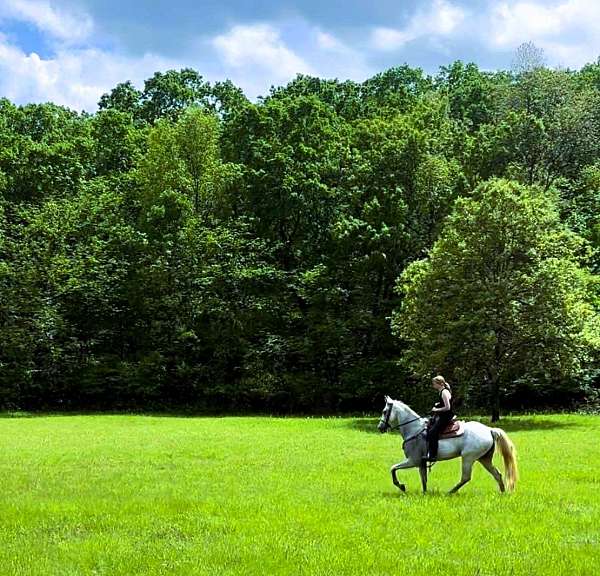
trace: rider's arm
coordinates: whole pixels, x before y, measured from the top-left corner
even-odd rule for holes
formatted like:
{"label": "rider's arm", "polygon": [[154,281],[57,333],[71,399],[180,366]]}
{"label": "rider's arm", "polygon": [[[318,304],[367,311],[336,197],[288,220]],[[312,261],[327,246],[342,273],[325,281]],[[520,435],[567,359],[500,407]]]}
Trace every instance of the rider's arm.
{"label": "rider's arm", "polygon": [[441,394],[441,397],[444,405],[442,407],[436,408],[434,407],[432,411],[435,412],[443,412],[448,411],[451,409],[450,402],[450,392],[447,390],[443,390]]}

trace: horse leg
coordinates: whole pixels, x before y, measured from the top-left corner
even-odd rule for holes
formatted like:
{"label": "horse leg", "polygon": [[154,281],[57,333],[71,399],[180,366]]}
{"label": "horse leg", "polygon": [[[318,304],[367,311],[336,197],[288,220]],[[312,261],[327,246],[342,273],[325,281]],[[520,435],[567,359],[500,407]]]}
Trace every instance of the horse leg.
{"label": "horse leg", "polygon": [[505,487],[502,476],[500,472],[493,464],[493,446],[492,449],[481,458],[480,457],[479,461],[484,467],[494,478],[498,484],[500,492],[505,492]]}
{"label": "horse leg", "polygon": [[404,484],[399,483],[396,474],[397,470],[402,469],[410,468],[414,466],[413,462],[409,459],[405,459],[405,460],[391,467],[391,472],[393,484],[399,488],[402,492],[406,492],[406,488]]}
{"label": "horse leg", "polygon": [[463,485],[470,481],[472,472],[473,463],[474,463],[473,459],[463,457],[462,464],[462,470],[461,481],[452,488],[449,493],[450,494],[456,493]]}
{"label": "horse leg", "polygon": [[422,488],[424,495],[427,491],[427,467],[426,463],[421,463],[419,469],[422,484]]}

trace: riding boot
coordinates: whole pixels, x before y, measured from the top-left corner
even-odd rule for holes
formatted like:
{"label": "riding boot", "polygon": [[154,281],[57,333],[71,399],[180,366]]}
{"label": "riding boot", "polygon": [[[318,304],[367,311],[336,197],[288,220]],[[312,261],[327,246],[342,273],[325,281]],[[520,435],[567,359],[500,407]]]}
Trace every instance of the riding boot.
{"label": "riding boot", "polygon": [[437,461],[438,443],[438,442],[437,438],[432,438],[429,443],[427,454],[427,459],[429,462],[433,462]]}

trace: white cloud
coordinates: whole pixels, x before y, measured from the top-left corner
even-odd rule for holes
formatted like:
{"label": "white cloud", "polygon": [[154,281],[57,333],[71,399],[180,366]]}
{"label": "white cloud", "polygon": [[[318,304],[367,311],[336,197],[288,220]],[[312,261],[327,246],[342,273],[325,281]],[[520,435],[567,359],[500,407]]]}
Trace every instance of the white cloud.
{"label": "white cloud", "polygon": [[289,80],[298,73],[312,74],[312,69],[305,61],[286,46],[280,35],[279,31],[269,24],[255,24],[253,25],[237,25],[231,28],[226,34],[220,35],[213,39],[213,45],[218,51],[226,65],[234,69],[239,69],[247,67],[260,70],[276,82]]}
{"label": "white cloud", "polygon": [[58,9],[48,0],[3,0],[0,4],[0,20],[7,19],[22,21],[32,24],[55,39],[65,43],[73,43],[82,41],[89,37],[93,29],[93,20],[86,14],[77,14]]}
{"label": "white cloud", "polygon": [[569,0],[550,6],[546,6],[536,2],[505,2],[498,5],[493,9],[491,14],[493,34],[491,39],[500,46],[508,45],[512,46],[526,40],[538,40],[556,36],[578,30],[585,33],[599,33],[600,3],[583,0]]}
{"label": "white cloud", "polygon": [[330,33],[314,27],[307,36],[315,46],[316,50],[308,50],[309,60],[318,71],[320,76],[362,81],[373,72],[366,63],[365,54],[349,45]]}
{"label": "white cloud", "polygon": [[[259,23],[251,25],[235,25],[225,33],[212,39],[211,43],[217,54],[218,67],[212,66],[210,77],[227,77],[243,89],[250,98],[266,94],[270,86],[284,84],[294,78],[298,73],[328,78],[363,80],[371,73],[363,52],[349,45],[331,33],[300,18],[292,20],[281,21],[277,24],[267,23]],[[301,43],[302,57],[298,53],[296,45],[288,42],[289,37]]]}
{"label": "white cloud", "polygon": [[389,28],[379,27],[372,31],[372,38],[371,38],[373,47],[382,51],[392,51],[398,49],[408,42],[416,38],[406,31],[398,30]]}
{"label": "white cloud", "polygon": [[139,58],[126,57],[95,49],[61,49],[53,57],[45,59],[33,52],[29,55],[0,36],[0,94],[17,103],[40,102],[50,101],[78,110],[94,111],[100,96],[114,87],[117,83],[129,80],[140,86],[144,79],[152,75],[155,71],[181,67],[177,63],[149,53]]}
{"label": "white cloud", "polygon": [[316,39],[318,47],[324,50],[333,51],[339,51],[343,52],[347,50],[347,48],[341,41],[331,34],[327,32],[325,32],[318,30]]}
{"label": "white cloud", "polygon": [[418,10],[403,29],[380,27],[373,29],[371,36],[371,44],[373,48],[382,51],[391,51],[396,50],[408,43],[424,37],[440,37],[449,36],[456,32],[465,19],[466,13],[461,7],[457,6],[446,0],[433,0],[429,6],[425,9]]}
{"label": "white cloud", "polygon": [[468,40],[471,48],[478,46],[492,52],[508,53],[522,43],[531,41],[544,50],[549,64],[576,67],[597,59],[600,54],[600,2],[593,0],[505,0],[500,1],[488,0],[478,13],[464,9],[448,0],[433,0],[425,6],[417,10],[403,28],[380,27],[372,30],[370,40],[371,47],[379,51],[392,51],[397,50],[412,42],[419,45],[427,42],[439,52],[443,52],[447,44],[440,41],[449,38],[464,45],[464,40]]}
{"label": "white cloud", "polygon": [[533,1],[506,1],[496,5],[491,8],[485,28],[488,32],[483,39],[494,49],[505,49],[514,48],[524,42],[532,41],[538,46],[544,49],[552,63],[573,66],[579,66],[589,61],[596,59],[600,51],[600,3],[593,0],[564,0],[548,5]]}
{"label": "white cloud", "polygon": [[35,26],[53,43],[54,52],[51,56],[42,57],[35,52],[27,53],[0,33],[0,94],[19,104],[50,101],[78,110],[95,111],[100,96],[114,87],[117,83],[130,80],[139,85],[156,70],[177,67],[177,63],[153,54],[147,54],[140,57],[131,57],[120,55],[88,45],[92,41],[93,22],[90,16],[58,9],[54,3],[48,0],[0,0],[0,20],[13,20],[25,22]]}

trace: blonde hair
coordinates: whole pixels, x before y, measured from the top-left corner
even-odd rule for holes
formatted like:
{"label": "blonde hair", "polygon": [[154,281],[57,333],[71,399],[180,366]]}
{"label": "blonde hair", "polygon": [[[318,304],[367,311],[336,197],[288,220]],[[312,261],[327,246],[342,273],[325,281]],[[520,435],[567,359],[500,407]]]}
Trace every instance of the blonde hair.
{"label": "blonde hair", "polygon": [[448,384],[443,376],[439,375],[438,375],[433,378],[433,382],[437,384],[443,385],[445,387],[450,388],[449,384]]}

